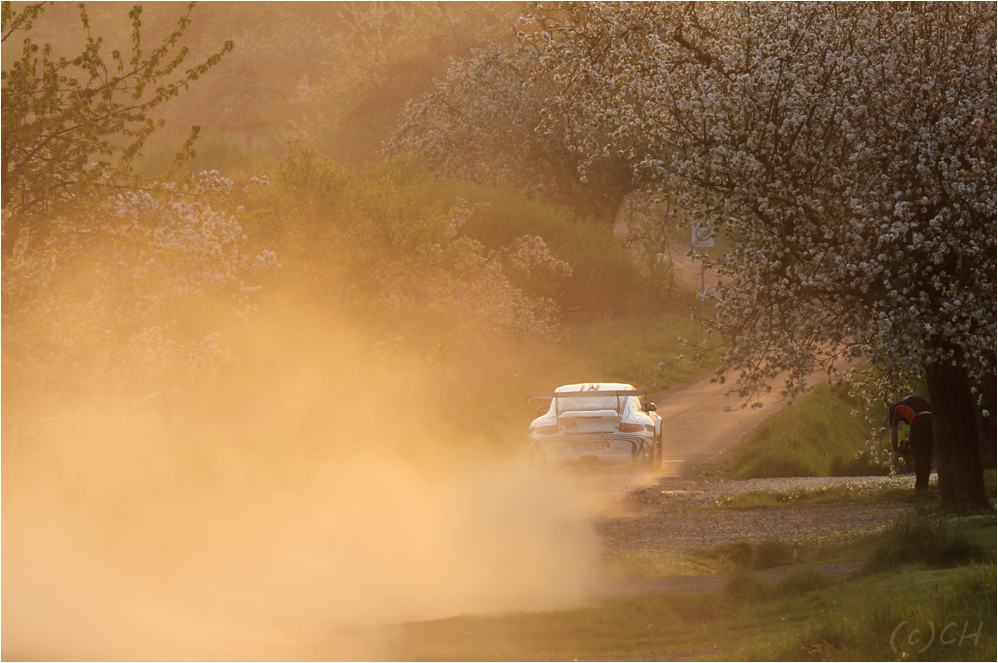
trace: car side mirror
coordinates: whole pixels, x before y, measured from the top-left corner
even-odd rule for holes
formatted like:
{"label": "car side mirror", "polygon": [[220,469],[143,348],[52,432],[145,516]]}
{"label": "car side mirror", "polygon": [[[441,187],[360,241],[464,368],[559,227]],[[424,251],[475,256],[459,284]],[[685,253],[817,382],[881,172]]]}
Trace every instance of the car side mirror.
{"label": "car side mirror", "polygon": [[657,411],[657,406],[653,403],[646,403],[642,409],[646,412],[650,412]]}
{"label": "car side mirror", "polygon": [[542,405],[537,408],[537,414],[539,415],[543,415],[547,413],[550,407],[546,405]]}

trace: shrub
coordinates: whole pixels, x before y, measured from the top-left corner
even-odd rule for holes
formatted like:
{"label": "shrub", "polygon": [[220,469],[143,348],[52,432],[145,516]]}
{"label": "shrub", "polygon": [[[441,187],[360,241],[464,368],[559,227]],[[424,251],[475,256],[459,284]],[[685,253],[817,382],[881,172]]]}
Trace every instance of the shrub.
{"label": "shrub", "polygon": [[729,573],[724,592],[730,597],[738,600],[759,602],[803,596],[813,591],[827,587],[830,582],[830,578],[812,567],[800,567],[791,569],[774,582],[766,582],[753,575],[747,568],[739,567]]}
{"label": "shrub", "polygon": [[[194,157],[185,167],[191,173],[216,170],[232,178],[238,179],[266,172],[274,167],[277,157],[270,151],[266,151],[257,146],[249,146],[238,136],[206,128],[200,135],[194,145]],[[152,139],[136,162],[136,171],[144,176],[153,177],[167,171],[171,166],[174,158],[181,150],[186,136],[175,136],[171,138]]]}
{"label": "shrub", "polygon": [[747,568],[750,564],[752,559],[754,546],[751,541],[743,540],[718,545],[707,551],[705,556],[709,558],[723,560],[731,564],[737,568]]}
{"label": "shrub", "polygon": [[724,590],[725,594],[734,599],[755,601],[756,600],[765,600],[768,588],[767,585],[755,577],[745,567],[739,567],[728,574]]}
{"label": "shrub", "polygon": [[[579,321],[627,314],[642,306],[649,284],[621,239],[615,236],[610,226],[577,217],[570,209],[556,205],[522,191],[495,185],[479,185],[451,181],[438,183],[428,194],[443,200],[461,199],[480,206],[461,228],[461,233],[482,243],[487,249],[497,250],[524,235],[539,236],[546,242],[555,258],[572,265],[572,275],[555,281],[530,278],[513,283],[531,296],[550,297],[556,301],[568,319]],[[691,304],[688,293],[676,291],[676,297]]]}
{"label": "shrub", "polygon": [[941,517],[933,517],[922,514],[916,514],[895,521],[889,525],[885,537],[874,551],[867,565],[868,570],[877,571],[896,567],[906,564],[922,563],[939,567],[952,566],[981,558],[983,552],[967,535],[965,531],[955,528]]}
{"label": "shrub", "polygon": [[780,540],[768,539],[755,544],[753,551],[751,562],[752,568],[759,570],[778,566],[791,563],[793,559],[793,547],[789,542]]}
{"label": "shrub", "polygon": [[813,567],[807,566],[803,566],[793,569],[780,578],[777,582],[772,585],[775,594],[782,597],[793,596],[803,596],[813,591],[827,587],[830,582],[830,578]]}

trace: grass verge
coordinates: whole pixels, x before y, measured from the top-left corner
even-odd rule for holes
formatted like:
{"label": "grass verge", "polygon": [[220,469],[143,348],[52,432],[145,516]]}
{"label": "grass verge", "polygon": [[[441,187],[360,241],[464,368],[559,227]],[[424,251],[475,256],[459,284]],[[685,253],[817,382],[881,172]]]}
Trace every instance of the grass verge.
{"label": "grass verge", "polygon": [[828,385],[820,385],[792,405],[766,419],[743,444],[725,459],[712,473],[735,479],[782,477],[835,476],[861,476],[886,474],[885,468],[871,462],[867,456],[856,458],[869,434],[869,425],[858,412],[862,408],[858,400],[836,394]]}
{"label": "grass verge", "polygon": [[[847,614],[838,619],[809,620],[800,632],[779,634],[767,642],[755,642],[742,651],[746,660],[993,660],[995,656],[995,566],[991,564],[953,570],[924,577],[925,572],[913,572],[880,578],[866,593],[870,600],[857,604],[855,597],[849,602],[858,608],[853,614]],[[862,594],[850,587],[857,596]]]}
{"label": "grass verge", "polygon": [[926,495],[916,494],[910,485],[901,485],[881,483],[872,485],[856,484],[810,488],[797,488],[780,491],[755,491],[732,495],[717,501],[708,509],[723,509],[742,510],[760,508],[811,506],[830,504],[854,504],[891,502],[900,503],[920,503],[930,498]]}
{"label": "grass verge", "polygon": [[[980,526],[966,519],[947,519],[939,515],[914,514],[889,524],[884,537],[873,552],[867,566],[872,570],[882,570],[914,563],[943,567],[985,560],[988,552],[978,536],[974,537],[974,530],[981,530]],[[994,531],[990,537],[990,545],[994,546]]]}

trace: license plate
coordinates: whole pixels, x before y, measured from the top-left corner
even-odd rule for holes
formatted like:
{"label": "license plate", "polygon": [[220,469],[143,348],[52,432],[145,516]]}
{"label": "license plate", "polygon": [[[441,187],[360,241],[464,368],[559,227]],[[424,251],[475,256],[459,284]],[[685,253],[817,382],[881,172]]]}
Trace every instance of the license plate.
{"label": "license plate", "polygon": [[604,451],[604,442],[589,442],[587,443],[577,443],[573,444],[573,451],[578,452],[589,452]]}

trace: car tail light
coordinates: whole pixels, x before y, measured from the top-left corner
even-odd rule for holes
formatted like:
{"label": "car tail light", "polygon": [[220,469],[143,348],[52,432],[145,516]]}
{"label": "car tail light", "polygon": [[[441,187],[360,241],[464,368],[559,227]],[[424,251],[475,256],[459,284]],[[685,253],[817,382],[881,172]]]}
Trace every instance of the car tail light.
{"label": "car tail light", "polygon": [[540,426],[535,428],[535,432],[541,434],[550,434],[557,433],[559,429],[557,425],[549,425],[547,426]]}
{"label": "car tail light", "polygon": [[639,432],[645,429],[643,424],[621,423],[619,426],[619,430],[622,432]]}

